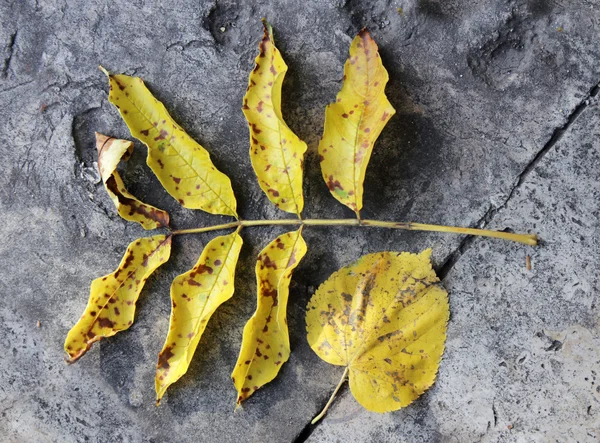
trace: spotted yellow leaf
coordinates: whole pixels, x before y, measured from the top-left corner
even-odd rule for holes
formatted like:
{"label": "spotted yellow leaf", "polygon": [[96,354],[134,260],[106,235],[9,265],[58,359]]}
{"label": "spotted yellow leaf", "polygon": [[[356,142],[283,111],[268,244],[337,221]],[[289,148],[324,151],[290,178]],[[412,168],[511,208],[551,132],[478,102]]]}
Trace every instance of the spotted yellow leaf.
{"label": "spotted yellow leaf", "polygon": [[153,237],[141,238],[130,243],[118,268],[112,273],[94,280],[91,285],[89,301],[83,314],[77,323],[68,333],[64,347],[71,363],[76,361],[87,352],[93,343],[104,337],[109,337],[114,335],[118,332],[129,328],[134,320],[136,302],[147,278],[151,275],[153,271],[169,259],[171,248],[171,236],[158,235]]}
{"label": "spotted yellow leaf", "polygon": [[354,211],[358,216],[363,204],[363,184],[367,167],[375,141],[395,111],[383,91],[388,80],[388,74],[381,61],[376,44],[367,30],[363,29],[353,40],[350,49],[350,55],[344,67],[344,82],[335,102],[327,106],[325,118],[324,132],[318,148],[323,178],[332,194],[336,199]]}
{"label": "spotted yellow leaf", "polygon": [[145,230],[154,229],[161,227],[169,226],[169,216],[167,212],[144,203],[140,201],[127,191],[119,174],[116,170],[118,163],[122,160],[127,160],[133,151],[133,144],[131,141],[116,139],[102,134],[96,133],[96,145],[98,152],[98,166],[101,177],[108,194],[115,205],[120,216],[126,220],[139,222]]}
{"label": "spotted yellow leaf", "polygon": [[186,373],[209,319],[220,305],[232,297],[234,290],[235,269],[243,242],[237,231],[231,234],[217,237],[207,244],[195,266],[189,271],[176,277],[171,286],[171,294],[172,308],[169,332],[162,350],[159,354],[155,380],[158,404],[169,386],[175,382]]}
{"label": "spotted yellow leaf", "polygon": [[444,348],[449,311],[447,292],[440,284],[430,262],[431,249],[419,254],[384,252],[366,255],[353,264],[339,270],[320,286],[308,304],[306,320],[309,344],[319,357],[329,363],[346,367],[351,391],[358,402],[368,410],[379,412],[393,411],[409,405],[434,383]]}
{"label": "spotted yellow leaf", "polygon": [[255,61],[255,67],[250,75],[242,109],[248,122],[250,133],[250,158],[261,188],[272,202],[282,210],[300,215],[304,205],[302,185],[304,154],[308,146],[289,128],[283,119],[281,111],[281,89],[287,67],[280,53],[274,44],[272,27],[264,20],[264,36],[259,46],[260,51]]}
{"label": "spotted yellow leaf", "polygon": [[213,214],[229,215],[237,217],[235,199],[229,178],[214,166],[206,149],[191,138],[172,118],[162,103],[157,100],[146,87],[142,79],[125,75],[114,75],[101,68],[108,77],[110,86],[109,101],[117,107],[123,119],[129,128],[132,135],[148,146],[147,163],[169,194],[179,201],[182,206],[192,209],[200,209]]}
{"label": "spotted yellow leaf", "polygon": [[258,389],[275,378],[283,363],[289,359],[290,349],[286,314],[290,282],[293,271],[305,254],[307,249],[300,230],[281,235],[263,249],[258,258],[256,269],[258,305],[256,311],[244,328],[240,354],[232,375],[233,382],[238,392],[237,404],[239,405]]}

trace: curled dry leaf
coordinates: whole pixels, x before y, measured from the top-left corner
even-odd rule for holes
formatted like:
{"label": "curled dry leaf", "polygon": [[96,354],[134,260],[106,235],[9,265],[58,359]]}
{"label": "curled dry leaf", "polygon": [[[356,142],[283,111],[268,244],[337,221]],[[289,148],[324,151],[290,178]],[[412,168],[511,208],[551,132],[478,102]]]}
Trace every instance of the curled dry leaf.
{"label": "curled dry leaf", "polygon": [[182,206],[192,209],[200,209],[213,214],[236,216],[236,202],[230,180],[226,175],[216,169],[207,150],[191,138],[172,118],[162,103],[157,100],[146,87],[140,78],[123,75],[114,75],[101,68],[108,77],[110,85],[109,101],[117,107],[123,119],[129,128],[132,135],[148,146],[147,163],[169,194],[179,201]]}
{"label": "curled dry leaf", "polygon": [[159,354],[155,381],[158,404],[169,386],[175,382],[186,373],[209,319],[220,305],[232,297],[234,290],[235,269],[243,241],[237,231],[231,234],[217,237],[207,244],[195,266],[189,271],[176,277],[173,281],[171,287],[172,308],[169,332],[162,350]]}
{"label": "curled dry leaf", "polygon": [[344,82],[335,102],[327,106],[323,136],[318,147],[323,177],[333,196],[358,214],[363,207],[363,184],[368,163],[376,140],[384,127],[395,112],[384,92],[389,76],[381,61],[376,43],[365,28],[354,39],[350,48],[350,55],[344,67]]}
{"label": "curled dry leaf", "polygon": [[281,111],[281,89],[287,67],[280,53],[274,44],[272,27],[263,19],[264,36],[260,44],[255,66],[249,77],[249,81],[242,108],[249,125],[250,135],[250,158],[260,186],[271,202],[284,211],[300,215],[304,204],[302,186],[303,166],[304,156],[307,146],[287,125],[283,119]]}
{"label": "curled dry leaf", "polygon": [[287,322],[287,304],[292,273],[305,254],[307,249],[300,230],[281,235],[263,249],[258,258],[256,269],[258,303],[256,312],[247,323],[244,329],[240,354],[232,375],[233,382],[238,392],[237,404],[239,405],[261,387],[275,378],[284,362],[289,359],[290,349]]}
{"label": "curled dry leaf", "polygon": [[370,411],[385,412],[396,410],[406,406],[416,399],[434,383],[444,348],[449,310],[447,293],[440,283],[430,263],[431,249],[419,254],[384,252],[366,255],[353,264],[338,271],[320,286],[308,304],[306,320],[309,344],[321,359],[334,365],[346,366],[351,392],[360,404]]}
{"label": "curled dry leaf", "polygon": [[94,280],[91,285],[89,301],[83,314],[77,323],[68,333],[64,347],[71,363],[76,361],[87,352],[93,343],[104,337],[110,337],[120,331],[128,329],[134,320],[136,302],[145,282],[151,273],[170,258],[172,236],[158,235],[153,237],[141,238],[130,243],[118,268],[112,273]]}
{"label": "curled dry leaf", "polygon": [[116,170],[118,163],[122,160],[127,160],[133,151],[133,144],[131,141],[116,139],[96,132],[96,145],[98,152],[98,167],[104,185],[120,216],[126,220],[140,223],[144,229],[148,230],[169,226],[169,216],[167,212],[150,205],[144,203],[140,201],[127,191],[119,174]]}

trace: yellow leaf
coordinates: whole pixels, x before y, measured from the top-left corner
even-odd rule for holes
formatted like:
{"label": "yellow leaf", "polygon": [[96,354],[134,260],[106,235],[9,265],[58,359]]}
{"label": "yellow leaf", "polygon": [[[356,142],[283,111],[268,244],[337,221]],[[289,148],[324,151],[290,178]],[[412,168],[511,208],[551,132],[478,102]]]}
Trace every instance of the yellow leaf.
{"label": "yellow leaf", "polygon": [[133,143],[129,141],[117,139],[96,133],[96,145],[98,152],[98,166],[101,177],[108,194],[115,205],[120,216],[126,220],[139,222],[143,228],[147,230],[169,226],[169,216],[167,212],[150,205],[144,203],[140,201],[127,191],[119,174],[116,170],[118,163],[122,160],[128,159],[133,150]]}
{"label": "yellow leaf", "polygon": [[281,111],[281,90],[287,66],[274,44],[272,27],[264,20],[264,36],[259,46],[260,52],[256,59],[255,67],[249,77],[249,82],[242,109],[249,125],[250,135],[250,158],[261,188],[272,202],[282,210],[300,215],[304,204],[302,188],[303,164],[304,154],[308,146],[294,134],[283,119]]}
{"label": "yellow leaf", "polygon": [[186,373],[208,321],[217,308],[234,294],[235,269],[243,241],[237,231],[231,234],[215,238],[207,244],[195,266],[189,271],[176,277],[171,286],[172,309],[169,332],[162,350],[159,354],[156,375],[157,405],[169,386]]}
{"label": "yellow leaf", "polygon": [[123,119],[129,128],[132,135],[148,146],[147,163],[170,195],[177,199],[182,206],[192,209],[200,209],[213,214],[231,215],[237,217],[235,199],[229,178],[214,166],[207,151],[187,134],[172,118],[162,103],[157,100],[146,87],[140,78],[123,75],[114,75],[101,68],[108,77],[110,86],[109,101],[117,107]]}
{"label": "yellow leaf", "polygon": [[327,106],[323,136],[318,147],[323,177],[333,196],[358,214],[362,208],[363,184],[367,167],[375,141],[395,111],[383,91],[388,80],[388,74],[382,64],[376,44],[367,30],[363,29],[354,39],[350,48],[350,55],[344,67],[344,79],[342,87],[335,102]]}
{"label": "yellow leaf", "polygon": [[77,323],[68,333],[64,347],[69,357],[69,362],[73,363],[86,353],[93,343],[104,337],[109,337],[114,335],[118,332],[129,328],[134,321],[135,305],[144,284],[153,271],[169,259],[171,248],[171,236],[158,235],[153,237],[141,238],[130,243],[118,268],[112,273],[94,280],[91,285],[89,301],[83,314]]}
{"label": "yellow leaf", "polygon": [[239,405],[258,389],[275,378],[281,366],[289,357],[290,349],[286,313],[290,282],[293,271],[306,253],[306,245],[301,234],[302,229],[281,235],[263,249],[258,258],[256,269],[258,303],[256,312],[247,323],[244,329],[241,350],[232,377],[235,386],[238,392],[237,404]]}
{"label": "yellow leaf", "polygon": [[384,252],[366,255],[355,263],[336,272],[320,286],[308,304],[306,320],[309,344],[319,357],[332,364],[347,367],[351,392],[360,404],[369,410],[377,412],[393,411],[409,405],[434,383],[444,348],[449,310],[447,293],[440,284],[430,262],[431,249],[419,254]]}

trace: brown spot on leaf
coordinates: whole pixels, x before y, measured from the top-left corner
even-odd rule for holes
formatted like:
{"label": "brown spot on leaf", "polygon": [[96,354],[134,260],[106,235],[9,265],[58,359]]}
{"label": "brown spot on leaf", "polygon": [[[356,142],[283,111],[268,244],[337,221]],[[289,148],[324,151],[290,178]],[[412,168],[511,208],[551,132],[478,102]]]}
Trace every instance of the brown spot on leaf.
{"label": "brown spot on leaf", "polygon": [[332,175],[330,175],[327,182],[327,185],[330,190],[333,191],[337,188],[341,190],[343,190],[343,188],[339,180],[334,180]]}
{"label": "brown spot on leaf", "polygon": [[197,274],[201,274],[205,273],[212,274],[214,269],[204,264],[201,264],[194,268],[194,271],[189,275],[193,278]]}
{"label": "brown spot on leaf", "polygon": [[107,318],[103,318],[99,317],[97,320],[100,327],[105,328],[113,328],[115,324],[114,323],[114,322]]}
{"label": "brown spot on leaf", "polygon": [[179,184],[181,182],[181,178],[177,177],[171,176],[173,180],[176,184]]}
{"label": "brown spot on leaf", "polygon": [[159,354],[157,366],[157,369],[169,369],[170,365],[167,361],[175,355],[172,352],[172,346],[168,346],[160,353]]}
{"label": "brown spot on leaf", "polygon": [[272,261],[270,257],[266,253],[259,256],[259,260],[263,263],[263,269],[264,267],[268,268],[271,268],[275,270],[277,269],[277,267],[276,263]]}
{"label": "brown spot on leaf", "polygon": [[156,141],[161,140],[167,139],[166,138],[168,134],[167,131],[161,129],[159,135],[153,139]]}

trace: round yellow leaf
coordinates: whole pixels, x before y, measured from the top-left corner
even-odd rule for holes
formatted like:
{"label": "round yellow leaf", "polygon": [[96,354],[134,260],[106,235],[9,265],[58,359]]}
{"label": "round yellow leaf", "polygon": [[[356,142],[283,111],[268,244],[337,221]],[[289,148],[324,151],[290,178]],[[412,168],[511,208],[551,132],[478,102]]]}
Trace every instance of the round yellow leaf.
{"label": "round yellow leaf", "polygon": [[383,252],[366,255],[354,263],[338,271],[319,287],[309,303],[306,320],[309,344],[319,357],[332,364],[348,367],[351,392],[360,404],[369,410],[382,413],[397,410],[410,404],[434,383],[444,348],[449,311],[448,296],[431,266],[431,249],[418,254],[390,252]]}

